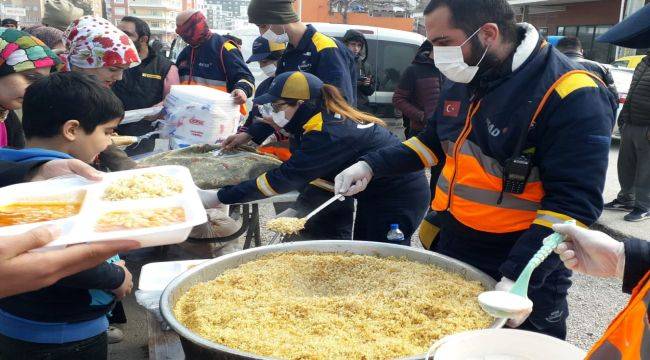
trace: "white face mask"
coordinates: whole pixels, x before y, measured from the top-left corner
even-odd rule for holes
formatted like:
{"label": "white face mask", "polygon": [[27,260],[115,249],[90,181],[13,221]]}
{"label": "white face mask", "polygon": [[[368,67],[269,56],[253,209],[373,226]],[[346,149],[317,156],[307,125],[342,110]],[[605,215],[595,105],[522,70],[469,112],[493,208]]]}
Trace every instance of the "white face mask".
{"label": "white face mask", "polygon": [[266,76],[271,77],[275,76],[275,73],[277,68],[275,64],[268,64],[268,65],[260,67],[261,71],[262,70]]}
{"label": "white face mask", "polygon": [[[288,43],[289,41],[289,37],[286,31],[282,34],[279,35],[275,33],[269,28],[262,36],[264,38],[271,42],[280,43]],[[284,31],[284,26],[283,29]]]}
{"label": "white face mask", "polygon": [[278,112],[273,112],[272,115],[272,119],[275,124],[281,128],[282,128],[287,125],[289,121],[290,120],[286,118],[285,110]]}
{"label": "white face mask", "polygon": [[478,63],[474,66],[467,65],[464,60],[462,50],[462,46],[465,44],[480,31],[480,28],[475,32],[464,42],[459,46],[433,46],[433,58],[436,66],[442,74],[450,80],[457,83],[469,83],[476,75],[479,69],[479,65],[485,57],[489,48],[489,45],[486,49]]}

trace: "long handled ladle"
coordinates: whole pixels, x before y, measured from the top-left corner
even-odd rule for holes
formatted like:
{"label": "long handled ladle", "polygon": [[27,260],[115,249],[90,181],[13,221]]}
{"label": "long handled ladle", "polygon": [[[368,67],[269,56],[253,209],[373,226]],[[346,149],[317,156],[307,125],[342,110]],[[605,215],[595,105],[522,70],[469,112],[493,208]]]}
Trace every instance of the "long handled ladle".
{"label": "long handled ladle", "polygon": [[[528,312],[532,309],[533,305],[532,301],[527,297],[529,283],[532,273],[551,253],[559,244],[565,241],[566,237],[558,233],[554,233],[543,239],[543,246],[535,253],[522,272],[509,292],[501,291],[489,291],[481,293],[478,297],[479,303],[483,310],[494,317],[499,318],[515,318],[519,315]],[[565,223],[575,224],[575,220],[570,220]]]}

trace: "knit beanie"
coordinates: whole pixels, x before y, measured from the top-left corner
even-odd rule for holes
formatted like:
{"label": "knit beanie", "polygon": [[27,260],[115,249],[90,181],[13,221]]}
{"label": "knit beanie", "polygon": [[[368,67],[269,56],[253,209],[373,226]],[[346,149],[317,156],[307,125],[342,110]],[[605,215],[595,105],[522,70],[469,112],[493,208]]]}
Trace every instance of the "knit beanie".
{"label": "knit beanie", "polygon": [[36,25],[22,30],[27,33],[33,36],[44,42],[50,49],[54,49],[58,44],[63,44],[63,31],[55,28],[41,25]]}
{"label": "knit beanie", "polygon": [[70,24],[84,15],[82,9],[76,7],[66,0],[46,0],[44,6],[44,14],[41,22],[44,25],[56,28],[64,32]]}
{"label": "knit beanie", "polygon": [[248,7],[248,14],[249,22],[255,24],[287,24],[297,22],[300,20],[296,13],[295,13],[292,5],[295,0],[251,0]]}

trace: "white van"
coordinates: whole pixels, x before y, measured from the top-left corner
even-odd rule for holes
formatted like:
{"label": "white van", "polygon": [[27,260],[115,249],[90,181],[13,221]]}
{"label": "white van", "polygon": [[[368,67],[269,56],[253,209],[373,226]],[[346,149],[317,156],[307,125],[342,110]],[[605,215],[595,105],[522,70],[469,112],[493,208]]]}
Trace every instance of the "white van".
{"label": "white van", "polygon": [[[425,37],[416,33],[377,27],[345,24],[313,23],[314,27],[320,32],[341,40],[348,29],[354,29],[364,34],[368,43],[368,57],[365,63],[370,64],[375,80],[376,91],[369,99],[374,114],[383,117],[395,117],[394,107],[392,105],[392,96],[404,70],[410,65]],[[251,55],[253,42],[259,35],[258,27],[251,25],[249,27],[233,30],[212,30],[216,33],[232,35],[242,40],[242,52],[245,60]],[[266,78],[259,68],[257,63],[253,63],[248,65],[258,84]],[[179,37],[173,44],[170,55],[173,60],[185,45]]]}

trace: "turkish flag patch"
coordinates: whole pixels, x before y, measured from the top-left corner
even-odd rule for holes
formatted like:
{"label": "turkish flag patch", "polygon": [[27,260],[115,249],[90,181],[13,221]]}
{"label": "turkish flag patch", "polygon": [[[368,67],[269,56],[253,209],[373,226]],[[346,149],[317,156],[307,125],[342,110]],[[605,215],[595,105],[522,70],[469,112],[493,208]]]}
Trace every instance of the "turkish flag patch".
{"label": "turkish flag patch", "polygon": [[459,115],[461,103],[460,101],[445,101],[444,103],[443,116],[450,117],[456,117]]}

